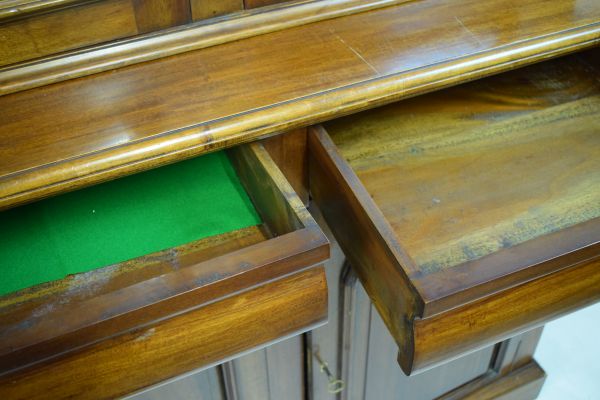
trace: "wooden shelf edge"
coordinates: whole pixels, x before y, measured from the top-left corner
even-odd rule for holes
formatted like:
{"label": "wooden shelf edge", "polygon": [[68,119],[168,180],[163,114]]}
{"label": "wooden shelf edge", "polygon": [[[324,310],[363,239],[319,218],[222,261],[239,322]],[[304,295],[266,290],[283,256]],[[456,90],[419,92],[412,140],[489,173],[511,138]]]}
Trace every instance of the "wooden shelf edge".
{"label": "wooden shelf edge", "polygon": [[15,64],[0,68],[0,96],[67,80],[82,77],[110,70],[213,46],[311,23],[367,11],[402,3],[411,0],[313,0],[284,4],[233,13],[229,15],[174,28],[160,32],[156,32],[103,45],[99,45],[81,50],[76,50],[35,60]]}
{"label": "wooden shelf edge", "polygon": [[491,372],[438,398],[437,400],[490,400],[495,399],[512,400],[534,400],[539,394],[546,378],[546,373],[535,360],[531,360],[529,363],[505,375],[500,375],[494,372]]}
{"label": "wooden shelf edge", "polygon": [[8,4],[0,6],[0,24],[36,15],[50,12],[99,0],[35,0],[33,1],[13,1]]}
{"label": "wooden shelf edge", "polygon": [[274,133],[305,126],[350,113],[363,110],[431,91],[584,49],[600,43],[600,22],[587,25],[476,53],[468,56],[368,80],[262,107],[153,136],[143,140],[62,161],[8,174],[0,178],[0,210],[35,200],[156,167],[259,138]]}

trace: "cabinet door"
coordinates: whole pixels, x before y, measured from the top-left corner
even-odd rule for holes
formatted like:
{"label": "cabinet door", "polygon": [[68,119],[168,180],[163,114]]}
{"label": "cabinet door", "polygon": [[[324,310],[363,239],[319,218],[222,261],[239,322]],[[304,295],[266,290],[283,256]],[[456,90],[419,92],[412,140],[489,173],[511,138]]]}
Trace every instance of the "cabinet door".
{"label": "cabinet door", "polygon": [[304,367],[303,336],[297,336],[272,345],[262,350],[253,352],[233,360],[222,365],[225,391],[227,400],[302,400],[304,396]]}

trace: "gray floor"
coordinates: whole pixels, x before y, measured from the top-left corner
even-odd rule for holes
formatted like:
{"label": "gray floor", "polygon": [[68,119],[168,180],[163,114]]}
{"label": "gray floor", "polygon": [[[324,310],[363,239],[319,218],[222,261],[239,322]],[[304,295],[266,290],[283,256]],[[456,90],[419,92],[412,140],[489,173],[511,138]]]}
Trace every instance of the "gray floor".
{"label": "gray floor", "polygon": [[538,400],[600,400],[600,303],[599,303],[552,322],[546,325],[535,355],[537,361],[547,373],[548,376]]}

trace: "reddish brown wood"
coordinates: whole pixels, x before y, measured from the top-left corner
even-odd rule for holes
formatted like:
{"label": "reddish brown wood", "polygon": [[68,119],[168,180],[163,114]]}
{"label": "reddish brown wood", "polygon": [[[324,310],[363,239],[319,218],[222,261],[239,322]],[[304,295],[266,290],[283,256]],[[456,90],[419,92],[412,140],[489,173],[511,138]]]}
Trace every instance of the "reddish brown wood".
{"label": "reddish brown wood", "polygon": [[108,339],[70,354],[16,373],[0,376],[0,397],[6,399],[42,399],[53,398],[110,399],[120,397],[142,388],[196,369],[217,363],[243,352],[320,325],[327,318],[327,290],[324,269],[320,267],[300,272],[276,281],[267,283],[251,290],[204,306]]}
{"label": "reddish brown wood", "polygon": [[269,138],[262,142],[268,152],[304,203],[308,204],[309,195],[308,190],[308,160],[307,137],[307,129],[302,128]]}
{"label": "reddish brown wood", "polygon": [[536,327],[560,315],[599,300],[600,292],[597,268],[600,252],[600,211],[597,193],[599,149],[596,132],[600,107],[596,66],[575,55],[326,123],[309,131],[311,193],[400,347],[400,364],[407,374],[422,370]]}
{"label": "reddish brown wood", "polygon": [[151,32],[175,26],[187,24],[191,21],[191,15],[190,0],[131,0],[135,10],[136,23],[139,33]]}
{"label": "reddish brown wood", "polygon": [[[329,251],[327,240],[264,149],[258,143],[231,150],[241,180],[265,222],[264,228],[269,234],[269,240],[259,232],[228,235],[216,240],[211,238],[174,249],[140,258],[101,270],[68,278],[61,282],[32,288],[3,298],[0,310],[0,375],[14,372],[47,359],[52,359],[117,335],[206,305],[215,303],[320,263],[328,257]],[[239,340],[245,343],[252,343],[253,338],[240,335]],[[82,283],[74,286],[73,281]]]}
{"label": "reddish brown wood", "polygon": [[0,203],[5,207],[157,166],[280,131],[309,124],[456,83],[495,73],[595,45],[600,35],[600,7],[595,0],[583,0],[578,2],[541,0],[522,2],[464,0],[446,3],[428,0],[408,3],[267,34],[41,88],[0,97],[1,137],[10,137],[10,145],[0,147]]}

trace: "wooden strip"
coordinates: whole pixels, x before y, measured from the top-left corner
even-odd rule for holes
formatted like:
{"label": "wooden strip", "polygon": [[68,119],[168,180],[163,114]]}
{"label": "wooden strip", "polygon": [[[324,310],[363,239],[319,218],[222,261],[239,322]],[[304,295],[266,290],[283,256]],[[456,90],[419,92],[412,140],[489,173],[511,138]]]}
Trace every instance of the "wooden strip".
{"label": "wooden strip", "polygon": [[254,8],[263,7],[279,3],[285,2],[287,0],[244,0],[244,6],[246,9],[250,9]]}
{"label": "wooden strip", "polygon": [[455,309],[427,318],[414,320],[414,358],[399,355],[400,364],[405,372],[427,369],[465,353],[485,347],[542,325],[552,320],[575,310],[592,304],[600,300],[600,259],[562,270]]}
{"label": "wooden strip", "polygon": [[392,232],[381,214],[355,176],[351,175],[351,170],[344,169],[337,154],[332,152],[333,142],[327,140],[323,127],[309,129],[309,178],[311,193],[332,231],[356,272],[386,325],[399,345],[401,354],[410,354],[414,348],[409,323],[420,313],[423,306],[418,294],[400,263],[410,266],[412,262],[395,241]]}
{"label": "wooden strip", "polygon": [[46,13],[51,11],[55,11],[60,9],[83,4],[99,0],[8,0],[0,2],[0,23],[4,23],[10,21],[23,18],[28,17],[34,14]]}
{"label": "wooden strip", "polygon": [[[93,74],[109,70],[217,45],[315,22],[389,6],[405,2],[410,0],[315,0],[292,4],[284,4],[280,6],[233,14],[207,22],[203,22],[158,34],[149,34],[105,45],[101,45],[84,50],[78,50],[58,56],[53,56],[32,62],[25,62],[0,69],[0,96],[49,84]],[[144,28],[143,32],[150,31]]]}
{"label": "wooden strip", "polygon": [[309,199],[308,184],[308,169],[307,128],[300,128],[283,134],[274,136],[267,139],[262,142],[269,154],[305,205],[308,206]]}
{"label": "wooden strip", "polygon": [[492,372],[483,376],[440,397],[436,400],[532,400],[536,399],[540,392],[546,378],[544,370],[538,365],[536,361],[532,360],[527,364],[516,370],[506,375],[499,375]]}
{"label": "wooden strip", "polygon": [[117,398],[139,389],[192,370],[212,365],[241,353],[320,325],[327,318],[327,290],[324,269],[320,267],[310,269],[232,297],[157,323],[145,326],[125,334],[109,339],[47,363],[16,373],[0,377],[0,399],[61,399],[66,398],[99,399]]}
{"label": "wooden strip", "polygon": [[428,317],[465,303],[478,299],[559,270],[593,259],[600,258],[600,218],[596,218],[562,230],[527,241],[523,243],[447,270],[442,270],[422,278],[414,278],[414,283],[426,302],[422,317]]}
{"label": "wooden strip", "polygon": [[261,216],[273,234],[280,235],[300,229],[310,227],[319,230],[318,226],[293,189],[261,144],[253,143],[246,146],[239,146],[230,150],[232,164],[236,169],[242,183],[246,189]]}
{"label": "wooden strip", "polygon": [[0,24],[0,67],[11,68],[10,64],[25,62],[41,57],[45,57],[56,53],[132,36],[138,33],[136,25],[134,11],[130,0],[108,0],[89,3],[46,14],[32,16],[26,19]]}
{"label": "wooden strip", "polygon": [[[495,3],[466,0],[450,3],[439,9],[438,1],[428,0],[344,17],[230,43],[56,85],[0,97],[1,136],[8,140],[0,150],[0,209],[54,194],[162,165],[206,152],[252,140],[265,135],[298,127],[539,61],[592,46],[600,42],[600,4],[592,0],[580,5],[589,11],[573,15],[570,2],[539,0],[500,7],[519,10],[520,30],[514,29],[514,18],[498,20],[480,19],[483,7],[494,7]],[[470,30],[464,30],[452,15],[461,15],[473,22]],[[428,21],[427,27],[438,26],[446,34],[439,36],[416,22]],[[544,10],[544,17],[536,16],[535,10]],[[291,46],[303,51],[289,52]],[[473,39],[473,28],[480,34]],[[356,55],[356,47],[364,53]]]}

